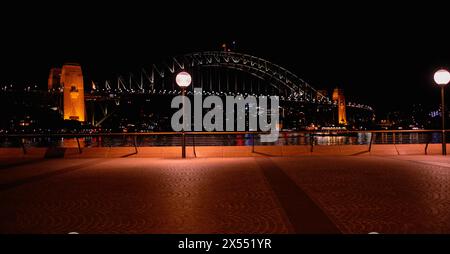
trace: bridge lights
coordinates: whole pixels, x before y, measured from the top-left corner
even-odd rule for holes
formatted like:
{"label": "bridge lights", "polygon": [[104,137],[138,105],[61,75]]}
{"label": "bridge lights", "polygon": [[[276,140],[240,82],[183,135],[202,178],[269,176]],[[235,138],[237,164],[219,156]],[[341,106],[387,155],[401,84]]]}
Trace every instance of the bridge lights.
{"label": "bridge lights", "polygon": [[441,106],[442,126],[442,155],[446,155],[445,125],[445,115],[444,92],[444,88],[450,81],[450,72],[445,69],[440,69],[434,73],[434,79],[435,83],[439,85],[441,88]]}
{"label": "bridge lights", "polygon": [[[185,98],[186,88],[190,85],[192,81],[192,77],[191,76],[188,72],[184,71],[177,73],[175,80],[178,86],[181,88],[182,92],[182,98],[183,110],[184,112],[185,106]],[[186,140],[184,126],[182,132],[182,158],[186,158]],[[185,119],[184,118],[186,114],[183,112],[183,127],[184,125],[185,127]]]}

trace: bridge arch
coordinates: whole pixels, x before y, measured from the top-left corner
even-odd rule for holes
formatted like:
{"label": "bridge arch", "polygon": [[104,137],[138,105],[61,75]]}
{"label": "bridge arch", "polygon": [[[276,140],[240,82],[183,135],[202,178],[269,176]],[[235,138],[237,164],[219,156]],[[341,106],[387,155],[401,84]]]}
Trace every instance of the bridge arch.
{"label": "bridge arch", "polygon": [[[119,93],[128,92],[132,93],[149,91],[155,93],[175,94],[179,92],[175,87],[174,77],[176,72],[183,70],[194,71],[197,69],[205,67],[216,67],[222,69],[234,70],[251,75],[264,82],[276,90],[281,99],[291,100],[315,103],[331,103],[330,99],[323,95],[302,79],[292,72],[281,66],[259,57],[237,52],[215,51],[207,51],[203,52],[196,52],[168,58],[161,63],[153,64],[141,70],[140,74],[136,74],[130,73],[128,77],[124,76],[118,76],[116,81],[112,81],[106,80],[102,89],[96,89],[96,92],[104,92],[115,91]],[[166,90],[165,82],[171,82],[173,89]],[[92,87],[98,87],[94,82]],[[197,75],[193,75],[194,81]]]}
{"label": "bridge arch", "polygon": [[254,56],[246,54],[234,52],[216,51],[205,51],[186,54],[181,56],[172,57],[164,63],[163,67],[155,65],[153,65],[150,71],[152,79],[156,75],[163,77],[165,76],[164,67],[172,74],[180,70],[196,68],[197,67],[218,67],[238,70],[249,74],[266,82],[273,87],[282,91],[280,95],[285,95],[289,97],[293,97],[310,102],[318,100],[324,102],[329,102],[329,98],[324,96],[302,79],[292,72],[281,66],[264,59]]}
{"label": "bridge arch", "polygon": [[[116,81],[106,81],[104,86],[93,84],[94,88],[86,98],[91,101],[93,106],[96,101],[116,109],[121,102],[132,103],[132,101],[140,101],[140,108],[149,105],[154,101],[163,101],[175,95],[180,94],[180,90],[175,83],[175,74],[182,70],[188,70],[193,76],[193,84],[189,88],[202,87],[205,95],[234,95],[241,94],[245,96],[249,94],[258,95],[279,95],[286,118],[290,117],[290,121],[294,122],[301,118],[299,114],[308,115],[308,120],[319,123],[334,124],[334,111],[337,106],[337,102],[320,93],[305,81],[292,72],[281,66],[256,56],[236,52],[214,51],[207,51],[203,52],[196,52],[167,58],[159,63],[149,65],[138,73],[131,73],[127,76],[119,76]],[[356,112],[354,119],[365,119],[365,115],[361,117],[359,112],[374,112],[370,106],[352,103],[347,101],[347,106]],[[242,73],[244,82],[235,82],[228,87],[228,74],[235,75]],[[212,86],[210,76],[219,70],[219,86]],[[220,80],[221,73],[226,74],[227,86],[221,86]],[[102,107],[102,113],[107,117],[112,111],[108,115]]]}

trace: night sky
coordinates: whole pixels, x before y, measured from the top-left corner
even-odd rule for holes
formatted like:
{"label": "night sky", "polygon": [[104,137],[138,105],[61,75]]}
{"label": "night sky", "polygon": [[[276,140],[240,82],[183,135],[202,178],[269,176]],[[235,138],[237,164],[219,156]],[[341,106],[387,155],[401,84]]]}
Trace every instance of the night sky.
{"label": "night sky", "polygon": [[135,71],[152,63],[158,63],[165,57],[203,50],[220,50],[221,43],[237,41],[237,51],[265,58],[290,70],[317,89],[343,87],[350,100],[371,105],[380,113],[420,103],[431,107],[436,106],[439,100],[439,92],[432,82],[432,74],[438,67],[449,67],[450,63],[450,20],[444,6],[374,5],[331,5],[325,2],[317,6],[302,6],[279,4],[261,5],[256,2],[247,3],[228,1],[218,1],[209,5],[179,3],[135,5],[129,4],[125,6],[106,3],[104,7],[81,2],[73,9],[61,2],[50,5],[35,4],[22,6],[8,6],[2,10],[1,21],[0,59],[1,67],[0,84],[39,84],[42,88],[46,87],[49,68],[67,62],[80,62],[86,76],[95,80],[102,80]]}

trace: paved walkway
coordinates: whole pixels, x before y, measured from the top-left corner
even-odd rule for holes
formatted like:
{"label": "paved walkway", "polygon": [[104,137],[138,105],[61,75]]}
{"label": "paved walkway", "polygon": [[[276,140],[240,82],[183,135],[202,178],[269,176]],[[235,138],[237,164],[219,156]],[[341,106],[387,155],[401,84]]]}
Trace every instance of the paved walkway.
{"label": "paved walkway", "polygon": [[450,233],[450,157],[432,156],[306,156],[302,157],[287,157],[180,159],[118,158],[66,159],[0,159],[0,233],[65,233],[73,231],[81,233],[342,233],[366,233],[374,231],[382,233]]}

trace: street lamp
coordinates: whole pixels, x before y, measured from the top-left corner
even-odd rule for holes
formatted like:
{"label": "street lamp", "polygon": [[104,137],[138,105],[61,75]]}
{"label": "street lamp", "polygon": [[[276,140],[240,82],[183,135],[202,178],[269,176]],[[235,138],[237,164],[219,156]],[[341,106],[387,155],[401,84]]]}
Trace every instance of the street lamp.
{"label": "street lamp", "polygon": [[182,158],[186,158],[186,145],[185,128],[184,130],[185,125],[185,121],[184,116],[185,118],[185,111],[184,113],[185,107],[185,96],[186,88],[190,85],[192,81],[192,77],[189,73],[185,71],[180,71],[176,76],[175,80],[178,86],[181,88],[182,92],[183,113],[183,118],[182,139]]}
{"label": "street lamp", "polygon": [[445,129],[445,114],[444,93],[444,89],[446,85],[450,82],[450,72],[445,69],[440,69],[434,73],[434,80],[436,84],[438,84],[441,88],[441,105],[442,125],[442,155],[446,155],[446,150]]}

